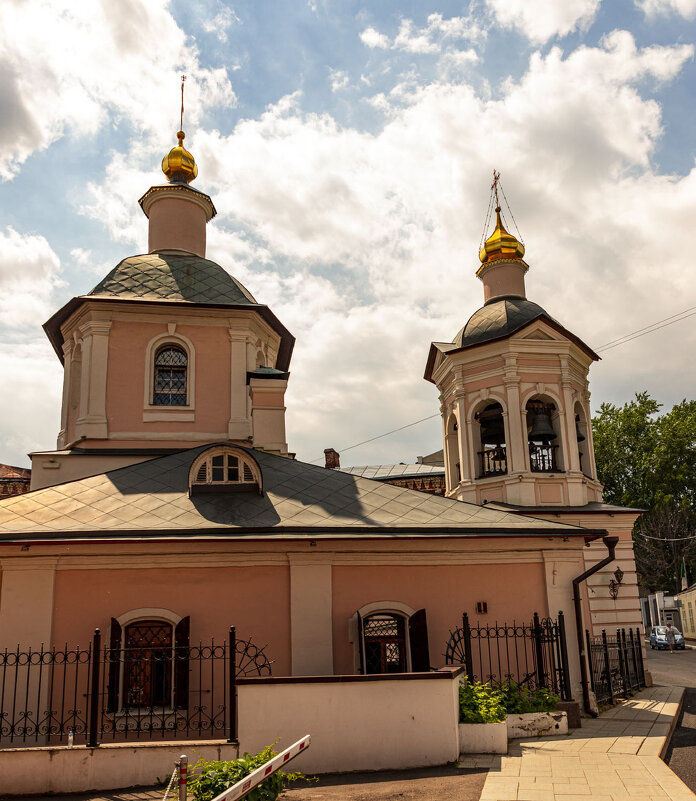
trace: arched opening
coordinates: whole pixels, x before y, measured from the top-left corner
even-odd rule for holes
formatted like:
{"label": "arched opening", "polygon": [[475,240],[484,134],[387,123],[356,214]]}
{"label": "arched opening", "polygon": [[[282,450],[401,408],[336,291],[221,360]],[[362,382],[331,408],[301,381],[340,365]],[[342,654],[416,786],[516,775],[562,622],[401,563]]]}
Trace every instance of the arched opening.
{"label": "arched opening", "polygon": [[505,427],[502,407],[500,403],[494,402],[488,404],[474,415],[478,432],[478,440],[479,446],[477,450],[478,462],[478,478],[507,474],[507,459]]}
{"label": "arched opening", "polygon": [[587,477],[591,477],[592,469],[591,459],[589,451],[589,437],[587,419],[582,404],[578,402],[574,406],[576,440],[577,444],[580,469]]}
{"label": "arched opening", "polygon": [[560,417],[555,403],[549,398],[542,396],[535,396],[526,403],[526,421],[528,445],[531,471],[536,472],[550,473],[563,471],[563,455],[561,446]]}
{"label": "arched opening", "polygon": [[447,465],[447,474],[449,481],[449,490],[457,486],[461,480],[461,470],[458,435],[458,423],[455,415],[451,414],[448,421],[446,437]]}
{"label": "arched opening", "polygon": [[390,673],[402,673],[407,671],[406,622],[403,616],[390,613],[377,613],[365,617],[363,621],[363,636],[365,660],[365,673],[369,674]]}

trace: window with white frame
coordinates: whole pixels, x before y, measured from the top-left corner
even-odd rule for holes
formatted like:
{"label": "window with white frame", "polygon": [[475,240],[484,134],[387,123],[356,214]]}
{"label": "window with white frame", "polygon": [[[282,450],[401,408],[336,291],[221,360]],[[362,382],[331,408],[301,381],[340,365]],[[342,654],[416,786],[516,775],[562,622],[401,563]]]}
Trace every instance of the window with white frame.
{"label": "window with white frame", "polygon": [[387,605],[369,604],[356,613],[358,637],[357,641],[360,673],[369,674],[399,673],[429,671],[430,665],[427,623],[425,609],[414,612],[402,604],[392,603]]}
{"label": "window with white frame", "polygon": [[186,708],[188,701],[189,641],[190,619],[186,617],[179,619],[178,623],[160,618],[130,618],[123,626],[116,618],[111,619],[110,644],[107,660],[109,676],[107,693],[108,697],[107,711],[127,713],[132,710],[145,711]]}
{"label": "window with white frame", "polygon": [[191,494],[220,491],[261,491],[261,472],[254,460],[243,451],[231,448],[216,448],[204,453],[195,461],[191,471],[190,484]]}

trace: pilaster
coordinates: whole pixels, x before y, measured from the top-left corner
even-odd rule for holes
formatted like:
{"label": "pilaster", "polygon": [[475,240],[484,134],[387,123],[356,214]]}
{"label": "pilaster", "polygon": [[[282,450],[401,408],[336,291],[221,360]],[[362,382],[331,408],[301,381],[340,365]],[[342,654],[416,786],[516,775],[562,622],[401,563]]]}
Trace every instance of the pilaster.
{"label": "pilaster", "polygon": [[82,339],[82,372],[80,402],[80,416],[76,422],[76,435],[99,439],[108,438],[108,427],[106,413],[106,396],[109,338],[109,334],[112,324],[110,320],[92,320],[84,323],[79,329]]}
{"label": "pilaster", "polygon": [[2,580],[0,599],[0,648],[16,648],[18,644],[24,649],[30,646],[34,648],[43,644],[48,648],[52,643],[52,630],[54,606],[54,593],[55,573],[58,559],[53,557],[28,557],[10,557],[1,559]]}
{"label": "pilaster", "polygon": [[330,557],[322,554],[313,559],[311,555],[288,553],[290,568],[290,610],[292,675],[333,675],[332,572]]}
{"label": "pilaster", "polygon": [[228,437],[233,440],[248,440],[252,435],[252,423],[248,408],[249,402],[249,391],[247,387],[247,354],[248,334],[244,331],[228,328],[230,343],[230,415],[228,423]]}

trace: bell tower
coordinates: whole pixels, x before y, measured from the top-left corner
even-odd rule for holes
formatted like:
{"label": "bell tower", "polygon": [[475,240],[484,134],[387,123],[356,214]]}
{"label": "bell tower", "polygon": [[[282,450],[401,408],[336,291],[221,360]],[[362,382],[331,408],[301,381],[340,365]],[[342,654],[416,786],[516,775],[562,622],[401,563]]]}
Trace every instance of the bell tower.
{"label": "bell tower", "polygon": [[439,389],[443,428],[447,496],[476,503],[497,501],[522,506],[581,506],[601,500],[601,487],[596,475],[590,421],[588,372],[592,362],[599,358],[587,345],[526,296],[525,277],[529,269],[522,240],[506,231],[498,194],[500,174],[494,173],[492,200],[495,204],[495,228],[480,249],[477,275],[484,287],[484,305],[475,312],[451,342],[432,343],[424,377]]}

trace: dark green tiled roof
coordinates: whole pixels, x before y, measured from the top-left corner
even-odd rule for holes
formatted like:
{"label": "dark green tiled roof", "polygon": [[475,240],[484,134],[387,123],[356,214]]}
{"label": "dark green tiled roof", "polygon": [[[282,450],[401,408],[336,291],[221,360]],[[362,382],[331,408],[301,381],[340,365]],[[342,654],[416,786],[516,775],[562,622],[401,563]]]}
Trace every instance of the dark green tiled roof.
{"label": "dark green tiled roof", "polygon": [[461,331],[456,336],[454,342],[457,347],[463,347],[507,336],[517,331],[535,319],[542,318],[553,321],[541,306],[522,297],[506,297],[490,301],[480,309],[475,312]]}
{"label": "dark green tiled roof", "polygon": [[193,254],[174,255],[153,253],[129,257],[123,260],[90,292],[89,296],[114,297],[152,301],[179,301],[200,304],[225,304],[238,305],[257,304],[247,289],[215,262]]}

